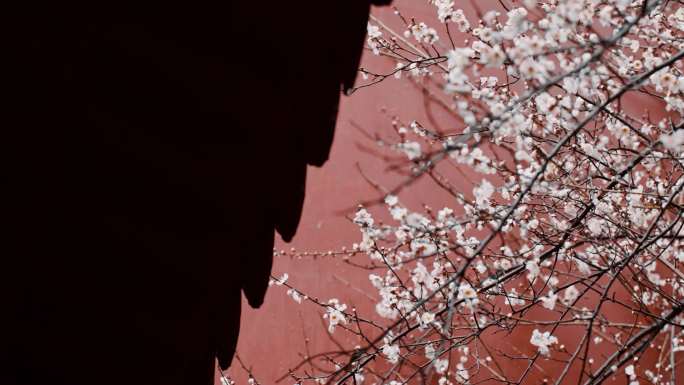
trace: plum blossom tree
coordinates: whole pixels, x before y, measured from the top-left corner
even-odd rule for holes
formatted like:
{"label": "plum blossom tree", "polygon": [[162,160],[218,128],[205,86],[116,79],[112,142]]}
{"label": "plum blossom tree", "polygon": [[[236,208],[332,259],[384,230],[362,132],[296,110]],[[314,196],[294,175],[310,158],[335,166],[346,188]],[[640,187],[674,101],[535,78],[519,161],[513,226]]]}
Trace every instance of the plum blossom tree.
{"label": "plum blossom tree", "polygon": [[[371,18],[367,43],[370,54],[386,57],[387,69],[362,69],[362,89],[394,77],[410,83],[446,110],[449,121],[403,121],[396,116],[377,137],[383,149],[403,158],[390,166],[404,177],[396,186],[379,187],[381,198],[364,201],[350,217],[361,233],[360,241],[348,249],[319,255],[343,257],[349,264],[366,270],[379,299],[365,315],[334,298],[322,302],[298,290],[294,282],[273,278],[293,300],[320,307],[331,334],[348,333],[364,343],[325,353],[308,355],[285,376],[296,384],[517,384],[538,383],[594,385],[612,379],[631,384],[675,384],[684,374],[684,167],[684,3],[670,0],[504,0],[485,5],[474,2],[459,10],[454,0],[429,0],[439,23],[417,20],[396,8],[394,14],[404,30],[388,27],[389,21]],[[418,211],[401,204],[419,178],[450,195],[450,203],[437,211],[426,205]],[[525,343],[501,344],[502,337]],[[462,179],[473,182],[464,190]],[[643,103],[651,108],[644,114]]]}

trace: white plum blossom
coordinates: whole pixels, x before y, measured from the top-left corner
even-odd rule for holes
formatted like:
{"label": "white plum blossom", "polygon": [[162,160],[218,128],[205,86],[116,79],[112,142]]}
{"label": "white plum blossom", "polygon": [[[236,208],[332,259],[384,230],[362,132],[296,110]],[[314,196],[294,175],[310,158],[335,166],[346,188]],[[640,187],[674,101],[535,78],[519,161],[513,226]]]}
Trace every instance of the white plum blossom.
{"label": "white plum blossom", "polygon": [[479,302],[477,291],[468,283],[464,282],[459,285],[457,299],[460,300],[464,300],[466,304],[470,307],[476,306]]}
{"label": "white plum blossom", "polygon": [[406,225],[413,228],[418,229],[427,229],[431,222],[424,216],[418,213],[413,212],[406,215],[405,220]]}
{"label": "white plum blossom", "polygon": [[283,273],[283,274],[280,278],[272,279],[269,282],[269,286],[271,285],[275,285],[280,286],[286,283],[289,278],[289,274],[287,273]]}
{"label": "white plum blossom", "polygon": [[426,44],[435,44],[439,40],[439,36],[434,28],[428,27],[425,23],[421,22],[422,23],[417,23],[410,26],[409,31],[407,31],[407,35],[410,36],[412,35],[417,41],[422,42]]}
{"label": "white plum blossom", "polygon": [[470,380],[470,375],[468,371],[464,365],[463,362],[460,362],[456,364],[456,378],[459,383],[464,384],[468,383],[469,378]]}
{"label": "white plum blossom", "polygon": [[326,309],[327,313],[322,316],[328,319],[328,332],[332,334],[335,330],[335,327],[340,324],[347,324],[347,319],[343,312],[348,308],[345,304],[341,304],[338,299],[334,298],[329,300]]}
{"label": "white plum blossom", "polygon": [[385,198],[385,203],[389,206],[391,207],[396,205],[398,204],[398,200],[397,196],[393,195],[387,195]]}
{"label": "white plum blossom", "polygon": [[374,221],[370,213],[365,209],[362,208],[357,211],[355,216],[353,220],[353,222],[360,226],[365,227],[369,227],[373,226],[374,222]]}
{"label": "white plum blossom", "polygon": [[406,208],[394,205],[390,210],[391,215],[394,220],[401,221],[407,216],[408,212]]}
{"label": "white plum blossom", "polygon": [[467,19],[462,9],[454,9],[454,0],[431,0],[437,8],[437,12],[438,18],[442,23],[451,22],[455,23],[458,27],[459,31],[466,32],[470,28],[470,24]]}
{"label": "white plum blossom", "polygon": [[543,92],[535,98],[536,105],[539,112],[544,114],[550,112],[551,107],[555,105],[557,99],[545,92]]}
{"label": "white plum blossom", "polygon": [[288,289],[287,291],[287,295],[291,297],[294,301],[300,304],[302,303],[303,298],[297,290],[293,289]]}
{"label": "white plum blossom", "polygon": [[368,22],[367,31],[367,43],[370,48],[375,55],[380,55],[380,45],[376,40],[382,37],[382,33],[379,27]]}
{"label": "white plum blossom", "polygon": [[684,31],[684,8],[679,7],[676,12],[668,17],[668,21],[674,25],[674,26],[680,30]]}
{"label": "white plum blossom", "polygon": [[531,344],[538,347],[538,351],[543,355],[548,356],[550,353],[549,346],[553,345],[558,343],[558,339],[554,336],[548,331],[542,333],[538,329],[534,329],[530,341]]}
{"label": "white plum blossom", "polygon": [[526,270],[528,271],[527,278],[530,282],[532,282],[539,276],[540,272],[540,268],[537,260],[530,260],[526,262],[525,267],[526,265]]}
{"label": "white plum blossom", "polygon": [[518,293],[515,288],[511,288],[510,292],[506,298],[510,306],[521,306],[526,304],[526,301],[520,297]]}
{"label": "white plum blossom", "polygon": [[485,207],[489,204],[491,196],[492,196],[495,190],[493,185],[489,182],[484,179],[480,185],[473,189],[473,193],[475,197],[475,201],[477,206],[481,208]]}
{"label": "white plum blossom", "polygon": [[426,312],[422,314],[421,313],[420,320],[421,325],[426,326],[430,324],[435,320],[435,316],[434,314],[429,312]]}
{"label": "white plum blossom", "polygon": [[603,230],[603,221],[600,219],[593,217],[595,218],[590,218],[587,223],[587,227],[592,236],[600,236]]}
{"label": "white plum blossom", "polygon": [[405,153],[409,160],[414,160],[420,158],[422,154],[421,147],[420,143],[412,141],[397,144],[397,148],[401,150]]}
{"label": "white plum blossom", "polygon": [[680,152],[684,151],[684,128],[679,130],[675,131],[671,134],[662,134],[660,139],[664,146],[671,151]]}
{"label": "white plum blossom", "polygon": [[389,362],[393,364],[397,363],[399,360],[400,349],[398,345],[394,344],[393,345],[387,344],[385,345],[384,345],[382,349],[382,353],[386,356]]}
{"label": "white plum blossom", "polygon": [[551,290],[549,290],[546,296],[539,297],[542,303],[544,308],[551,310],[555,309],[556,302],[558,298],[558,295]]}
{"label": "white plum blossom", "polygon": [[630,379],[634,377],[635,376],[635,372],[634,365],[629,365],[625,367],[625,374],[630,377]]}
{"label": "white plum blossom", "polygon": [[449,361],[446,359],[435,359],[433,362],[434,368],[436,372],[441,374],[446,372],[449,366]]}
{"label": "white plum blossom", "polygon": [[570,305],[577,299],[579,295],[579,291],[575,287],[574,285],[571,285],[564,290],[563,296],[563,300],[562,300],[564,304],[569,306]]}
{"label": "white plum blossom", "polygon": [[469,64],[471,59],[475,53],[472,49],[468,48],[456,48],[447,52],[447,65],[449,69],[458,69],[461,73]]}
{"label": "white plum blossom", "polygon": [[516,37],[525,30],[526,25],[526,21],[528,13],[525,8],[515,8],[507,13],[508,18],[507,22],[502,31],[502,36],[506,39],[512,39]]}
{"label": "white plum blossom", "polygon": [[421,257],[427,257],[433,255],[437,252],[438,248],[432,240],[425,238],[418,238],[411,241],[411,250],[417,255]]}

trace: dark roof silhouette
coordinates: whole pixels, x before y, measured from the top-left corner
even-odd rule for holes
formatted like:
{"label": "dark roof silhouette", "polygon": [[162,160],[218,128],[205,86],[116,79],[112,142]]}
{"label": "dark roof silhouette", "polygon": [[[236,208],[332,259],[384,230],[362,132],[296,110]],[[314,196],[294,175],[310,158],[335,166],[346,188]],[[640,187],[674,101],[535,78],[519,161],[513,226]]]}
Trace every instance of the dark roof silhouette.
{"label": "dark roof silhouette", "polygon": [[3,119],[4,193],[3,219],[9,231],[4,237],[2,297],[7,325],[2,336],[0,384],[199,384],[212,382],[215,356],[224,369],[231,363],[239,329],[241,289],[253,308],[262,305],[271,270],[274,229],[288,242],[295,234],[302,209],[307,165],[320,166],[326,161],[332,141],[341,87],[349,89],[356,78],[371,0],[317,1],[256,1],[166,2],[121,0],[114,2],[89,1],[15,2],[5,13],[10,19],[4,45],[9,66],[3,87],[10,98]]}

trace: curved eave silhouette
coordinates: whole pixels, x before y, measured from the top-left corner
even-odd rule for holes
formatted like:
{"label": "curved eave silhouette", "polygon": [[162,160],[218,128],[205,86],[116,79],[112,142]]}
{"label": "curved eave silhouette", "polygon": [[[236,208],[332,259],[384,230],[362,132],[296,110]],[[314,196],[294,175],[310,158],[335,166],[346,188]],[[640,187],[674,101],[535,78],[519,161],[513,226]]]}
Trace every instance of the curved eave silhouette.
{"label": "curved eave silhouette", "polygon": [[254,308],[262,304],[270,276],[274,230],[288,242],[296,232],[303,204],[307,165],[321,166],[327,159],[332,141],[341,88],[352,87],[361,54],[370,4],[369,0],[273,2],[198,2],[121,0],[114,2],[21,2],[8,5],[5,41],[9,67],[4,86],[10,98],[3,116],[3,174],[6,180],[3,220],[10,229],[3,238],[5,263],[0,289],[9,324],[2,337],[0,380],[8,384],[75,384],[96,382],[106,384],[194,384],[211,382],[215,356],[223,369],[230,364],[238,335],[241,290]]}

